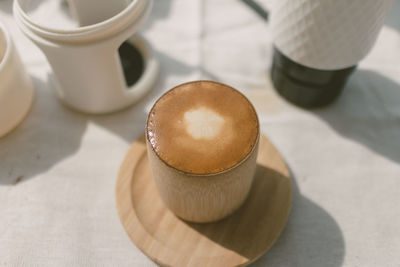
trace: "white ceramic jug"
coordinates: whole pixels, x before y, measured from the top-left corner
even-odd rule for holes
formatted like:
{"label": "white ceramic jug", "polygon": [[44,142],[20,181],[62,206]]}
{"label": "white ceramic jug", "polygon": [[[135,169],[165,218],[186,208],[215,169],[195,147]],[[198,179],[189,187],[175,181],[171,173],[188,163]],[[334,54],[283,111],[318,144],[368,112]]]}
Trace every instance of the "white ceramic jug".
{"label": "white ceramic jug", "polygon": [[[125,0],[112,1],[104,0],[91,1],[83,0],[68,0],[72,13],[80,23],[80,27],[60,29],[39,23],[31,18],[27,12],[28,0],[15,0],[14,5],[14,15],[19,26],[26,35],[43,51],[51,66],[58,84],[57,93],[60,99],[69,106],[80,111],[90,113],[106,113],[116,111],[126,107],[138,100],[151,89],[158,73],[158,63],[155,59],[152,50],[146,41],[135,34],[149,12],[152,4],[152,0],[133,0],[124,5]],[[144,60],[144,70],[138,81],[129,88],[126,83],[118,52],[119,48],[126,40],[139,50]]]}

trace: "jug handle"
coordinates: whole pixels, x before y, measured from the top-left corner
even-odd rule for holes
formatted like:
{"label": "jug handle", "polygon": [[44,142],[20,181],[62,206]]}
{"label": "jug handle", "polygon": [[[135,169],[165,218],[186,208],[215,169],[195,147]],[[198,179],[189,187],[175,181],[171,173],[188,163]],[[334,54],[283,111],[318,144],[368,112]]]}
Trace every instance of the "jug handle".
{"label": "jug handle", "polygon": [[[155,57],[154,52],[148,42],[140,36],[136,34],[133,38],[128,39],[129,43],[135,46],[141,54],[143,58],[144,63],[144,67],[143,72],[139,80],[135,82],[132,86],[126,87],[125,92],[126,97],[130,99],[130,101],[135,102],[141,98],[152,89],[157,79],[159,71],[159,63]],[[121,68],[121,79],[125,80],[122,68],[122,64],[120,64]]]}

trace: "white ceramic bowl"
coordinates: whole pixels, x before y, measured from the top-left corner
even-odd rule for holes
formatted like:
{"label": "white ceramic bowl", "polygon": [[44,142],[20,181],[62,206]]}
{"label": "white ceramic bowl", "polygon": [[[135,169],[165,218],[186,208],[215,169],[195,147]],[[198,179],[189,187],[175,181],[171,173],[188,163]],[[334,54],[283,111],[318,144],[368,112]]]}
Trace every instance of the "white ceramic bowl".
{"label": "white ceramic bowl", "polygon": [[12,41],[9,33],[3,24],[0,22],[0,137],[4,136],[13,129],[24,119],[30,108],[34,93],[32,84],[30,79],[26,72],[23,64]]}

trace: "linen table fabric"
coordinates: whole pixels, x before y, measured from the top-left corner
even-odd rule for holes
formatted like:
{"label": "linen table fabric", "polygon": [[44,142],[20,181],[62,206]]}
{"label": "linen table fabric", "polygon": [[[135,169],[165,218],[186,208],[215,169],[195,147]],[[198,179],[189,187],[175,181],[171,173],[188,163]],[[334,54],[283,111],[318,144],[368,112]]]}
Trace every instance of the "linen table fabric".
{"label": "linen table fabric", "polygon": [[[293,206],[286,228],[273,248],[252,265],[261,266],[398,266],[400,257],[400,86],[400,0],[395,2],[374,48],[350,79],[341,97],[330,107],[310,111],[297,108],[279,97],[271,86],[269,71],[272,59],[272,42],[268,23],[242,1],[222,0],[156,0],[148,21],[141,32],[151,42],[161,63],[162,72],[156,87],[140,102],[128,109],[114,114],[99,116],[80,114],[65,107],[56,99],[50,79],[52,72],[43,54],[19,30],[12,16],[12,0],[0,0],[0,18],[9,29],[35,86],[36,96],[31,111],[19,127],[0,140],[0,266],[154,266],[155,264],[135,247],[121,225],[116,209],[114,188],[118,169],[130,144],[143,133],[147,113],[154,102],[162,93],[180,83],[200,79],[211,79],[226,83],[240,90],[252,101],[259,115],[262,133],[269,137],[283,155],[293,175]],[[268,9],[269,1],[257,1]]]}

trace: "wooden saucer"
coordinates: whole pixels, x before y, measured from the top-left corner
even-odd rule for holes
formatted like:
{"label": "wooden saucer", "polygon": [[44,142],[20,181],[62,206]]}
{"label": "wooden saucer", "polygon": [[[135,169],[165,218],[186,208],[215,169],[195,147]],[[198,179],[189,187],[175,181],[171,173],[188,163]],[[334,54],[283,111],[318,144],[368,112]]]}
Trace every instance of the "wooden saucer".
{"label": "wooden saucer", "polygon": [[118,211],[121,221],[127,233],[136,246],[158,264],[169,266],[233,266],[246,265],[252,262],[268,251],[279,236],[285,225],[290,211],[292,195],[291,190],[291,181],[288,169],[279,153],[266,137],[261,137],[257,163],[258,164],[255,179],[249,197],[241,208],[230,216],[218,222],[205,224],[191,223],[182,220],[169,211],[159,197],[149,169],[144,136],[143,136],[132,144],[120,168],[116,186],[116,199]]}

